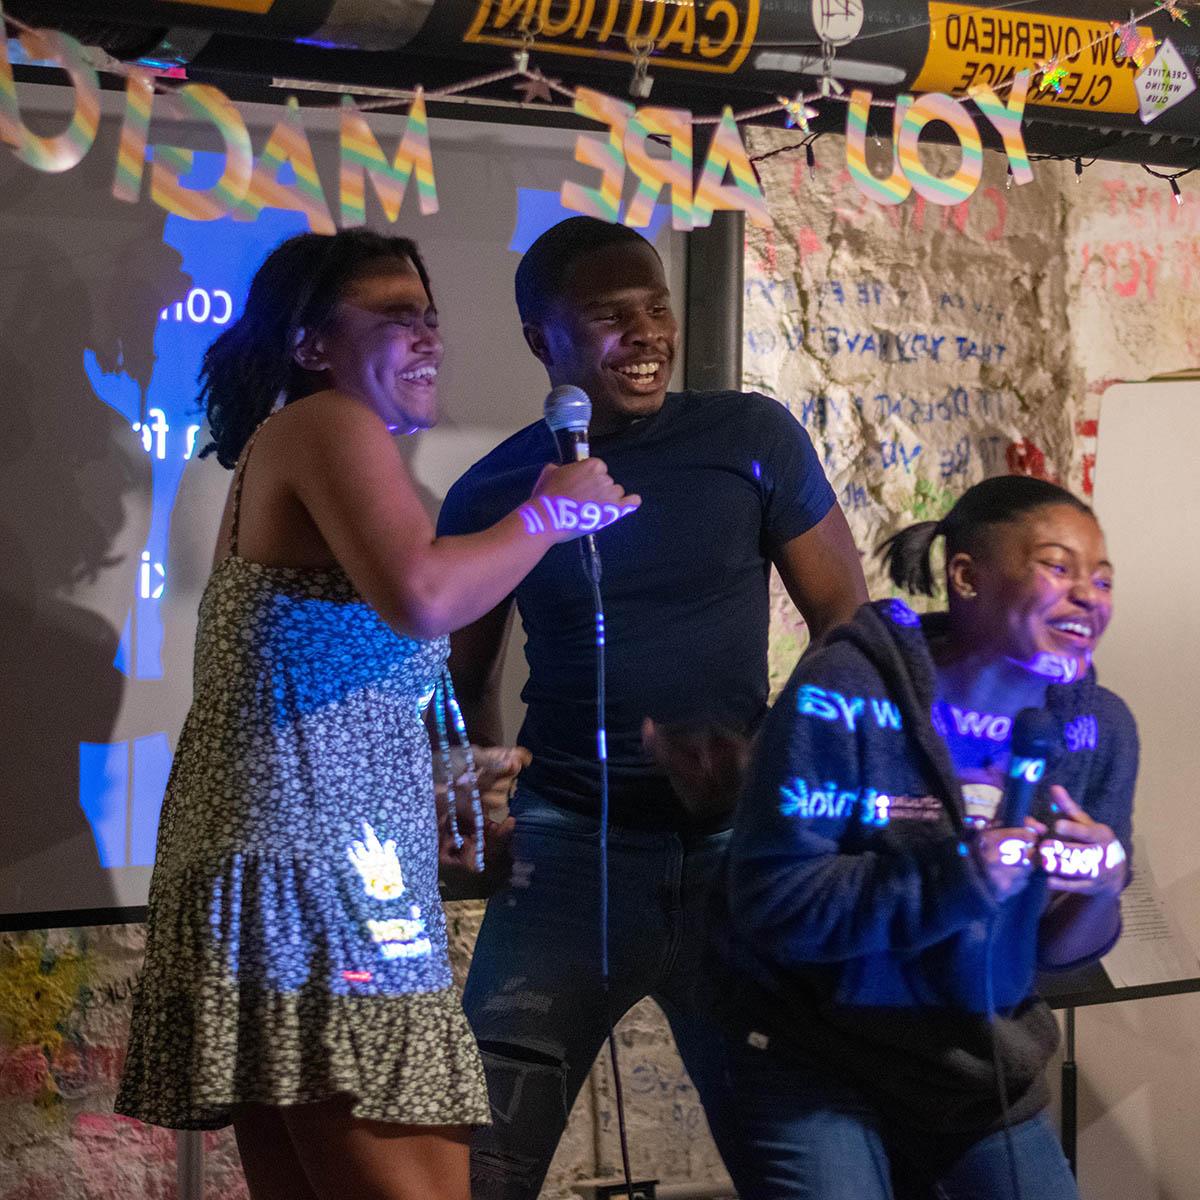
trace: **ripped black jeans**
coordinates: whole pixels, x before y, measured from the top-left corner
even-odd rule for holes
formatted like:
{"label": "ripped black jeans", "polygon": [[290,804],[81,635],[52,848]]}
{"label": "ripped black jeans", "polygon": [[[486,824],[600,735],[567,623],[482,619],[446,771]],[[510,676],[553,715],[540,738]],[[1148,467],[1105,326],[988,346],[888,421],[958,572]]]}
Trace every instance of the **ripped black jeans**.
{"label": "ripped black jeans", "polygon": [[[493,1126],[477,1130],[472,1141],[472,1192],[474,1200],[535,1200],[572,1108],[607,1034],[599,971],[598,822],[548,803],[522,787],[510,805],[515,816],[512,883],[490,899],[471,965],[464,998],[465,1009],[483,1053],[492,1110]],[[651,996],[665,1012],[682,1060],[698,1092],[717,1146],[736,1180],[723,1040],[702,999],[707,913],[729,836],[728,832],[689,839],[678,834],[611,828],[609,838],[609,945],[613,1022],[643,997]]]}

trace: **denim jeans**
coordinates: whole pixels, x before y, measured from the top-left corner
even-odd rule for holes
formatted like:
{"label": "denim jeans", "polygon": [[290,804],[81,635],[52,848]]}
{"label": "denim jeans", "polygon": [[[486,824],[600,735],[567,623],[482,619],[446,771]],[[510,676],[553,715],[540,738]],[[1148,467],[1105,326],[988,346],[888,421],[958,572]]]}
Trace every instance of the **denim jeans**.
{"label": "denim jeans", "polygon": [[[519,789],[510,807],[515,816],[512,882],[489,900],[467,981],[463,1003],[483,1054],[492,1108],[493,1126],[477,1130],[472,1145],[473,1200],[533,1200],[537,1195],[575,1099],[608,1035],[600,974],[598,821],[547,803],[526,789]],[[730,1118],[723,1041],[703,999],[709,898],[718,878],[729,832],[700,837],[609,827],[609,938],[611,1015],[614,1022],[643,997],[651,996],[665,1012],[682,1060],[698,1092],[717,1145],[728,1162]]]}
{"label": "denim jeans", "polygon": [[852,1085],[815,1068],[782,1060],[773,1052],[747,1045],[728,1048],[727,1062],[737,1129],[745,1149],[738,1184],[740,1200],[1018,1200],[1011,1183],[1015,1167],[1020,1200],[1079,1200],[1076,1185],[1056,1137],[1044,1113],[1012,1127],[1008,1138],[1002,1130],[948,1150],[947,1138],[903,1128],[873,1107]]}

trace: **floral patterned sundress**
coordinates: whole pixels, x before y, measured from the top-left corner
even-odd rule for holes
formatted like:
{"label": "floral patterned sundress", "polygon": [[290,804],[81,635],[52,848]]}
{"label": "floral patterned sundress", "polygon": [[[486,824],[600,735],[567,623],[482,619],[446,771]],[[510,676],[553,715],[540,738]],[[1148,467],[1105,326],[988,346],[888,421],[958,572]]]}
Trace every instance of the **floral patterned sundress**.
{"label": "floral patterned sundress", "polygon": [[422,714],[446,668],[447,638],[421,642],[397,636],[362,599],[341,569],[284,568],[249,561],[236,553],[243,464],[235,485],[230,554],[213,570],[198,612],[193,703],[181,734],[163,806],[149,900],[146,954],[134,1005],[127,1062],[116,1104],[117,1112],[171,1128],[209,1129],[229,1124],[239,1103],[295,1104],[348,1094],[358,1117],[423,1125],[488,1123],[488,1100],[480,1059],[451,979],[445,919],[437,888],[437,825],[429,745]]}

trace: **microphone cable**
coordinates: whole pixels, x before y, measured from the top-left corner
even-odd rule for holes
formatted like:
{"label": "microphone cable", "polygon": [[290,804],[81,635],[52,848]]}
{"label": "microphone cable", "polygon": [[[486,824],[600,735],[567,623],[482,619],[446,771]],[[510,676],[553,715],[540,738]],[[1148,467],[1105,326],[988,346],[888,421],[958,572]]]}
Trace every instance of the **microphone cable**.
{"label": "microphone cable", "polygon": [[597,732],[597,752],[600,771],[599,860],[600,975],[617,1117],[618,1135],[627,1200],[633,1200],[633,1186],[625,1109],[612,1011],[609,960],[609,894],[608,871],[609,782],[606,731],[606,654],[605,621],[601,591],[601,561],[591,538],[579,540],[584,569],[590,583],[595,617]]}
{"label": "microphone cable", "polygon": [[[995,817],[1002,827],[1023,826],[1034,800],[1037,787],[1044,777],[1049,760],[1060,734],[1057,721],[1045,708],[1025,707],[1018,712],[1013,721],[1009,744],[1010,760],[1006,773],[1005,788]],[[1022,1200],[1022,1196],[1007,1094],[1007,1083],[997,1035],[997,1015],[995,999],[994,954],[1002,914],[998,911],[990,922],[985,947],[985,1006],[991,1037],[992,1056],[1002,1120],[1013,1200]]]}
{"label": "microphone cable", "polygon": [[[617,1113],[618,1131],[627,1200],[634,1200],[625,1110],[612,1010],[609,956],[609,882],[608,878],[609,788],[606,719],[606,654],[605,621],[601,591],[601,562],[592,534],[588,533],[579,540],[583,568],[591,589],[595,623],[597,732],[597,756],[600,773],[599,849],[599,895],[600,978]],[[545,403],[545,419],[554,437],[560,462],[579,461],[589,456],[588,429],[592,412],[591,400],[583,389],[570,384],[562,384],[553,388]]]}
{"label": "microphone cable", "polygon": [[985,999],[986,1015],[991,1035],[992,1060],[996,1079],[1010,1180],[1013,1200],[1022,1200],[1022,1193],[1012,1132],[1012,1125],[1007,1094],[1006,1078],[997,1038],[997,1014],[995,1000],[993,964],[993,952],[1001,915],[997,913],[989,923],[988,934],[985,945]]}

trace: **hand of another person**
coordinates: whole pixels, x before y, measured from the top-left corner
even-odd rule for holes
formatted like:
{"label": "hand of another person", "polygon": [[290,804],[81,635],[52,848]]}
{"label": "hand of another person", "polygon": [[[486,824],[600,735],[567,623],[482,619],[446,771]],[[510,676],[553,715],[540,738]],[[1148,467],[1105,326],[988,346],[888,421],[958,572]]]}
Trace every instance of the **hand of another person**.
{"label": "hand of another person", "polygon": [[1094,820],[1072,798],[1065,788],[1055,785],[1049,793],[1062,816],[1055,819],[1053,832],[1042,837],[1038,849],[1041,865],[1047,874],[1049,888],[1056,891],[1098,895],[1119,895],[1128,878],[1128,861],[1123,847],[1111,828]]}
{"label": "hand of another person", "polygon": [[752,745],[746,736],[716,725],[661,725],[646,717],[642,727],[643,746],[657,764],[665,770],[674,789],[692,818],[702,824],[733,812]]}
{"label": "hand of another person", "polygon": [[567,541],[598,530],[635,511],[642,504],[639,496],[626,494],[623,488],[612,480],[602,460],[591,458],[562,465],[549,464],[542,470],[530,500],[519,509],[531,534],[549,530],[559,535],[556,541]]}
{"label": "hand of another person", "polygon": [[476,869],[476,849],[469,774],[461,751],[452,751],[452,768],[455,773],[456,818],[463,845],[456,848],[450,831],[446,783],[435,776],[435,795],[438,807],[439,864],[443,878],[455,893],[469,890],[472,895],[483,895],[505,884],[511,868],[509,844],[516,821],[508,814],[508,801],[520,771],[532,761],[531,753],[523,747],[481,747],[472,745],[484,821],[484,869],[481,876]]}
{"label": "hand of another person", "polygon": [[1032,827],[984,828],[973,837],[970,844],[976,860],[984,872],[993,895],[999,901],[1004,901],[1020,892],[1028,883],[1033,871],[1038,831]]}

